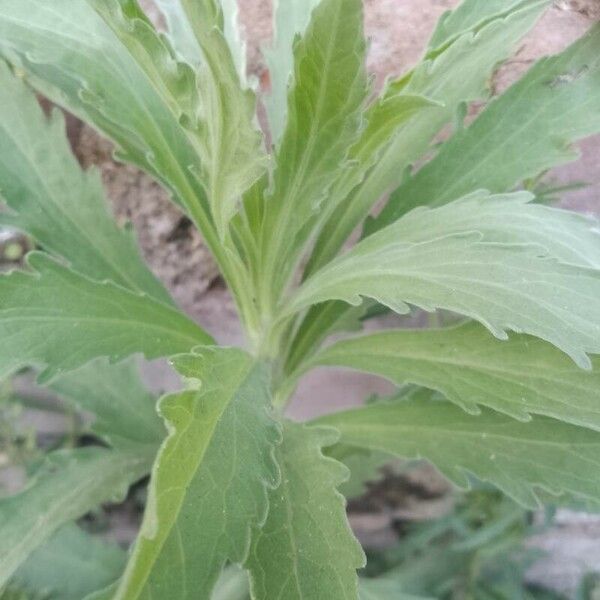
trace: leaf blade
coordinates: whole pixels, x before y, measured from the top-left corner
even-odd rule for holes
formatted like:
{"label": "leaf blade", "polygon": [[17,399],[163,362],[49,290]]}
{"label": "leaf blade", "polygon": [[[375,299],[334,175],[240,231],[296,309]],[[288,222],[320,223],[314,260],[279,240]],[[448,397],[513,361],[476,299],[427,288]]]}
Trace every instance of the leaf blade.
{"label": "leaf blade", "polygon": [[[265,370],[241,350],[208,348],[200,350],[201,354],[181,356],[174,359],[175,366],[185,377],[203,381],[200,390],[185,391],[162,400],[160,410],[171,432],[161,450],[153,471],[148,507],[137,544],[114,599],[134,600],[149,593],[167,594],[178,600],[208,597],[226,560],[242,563],[249,545],[250,527],[261,523],[267,517],[267,488],[277,485],[279,475],[272,448],[280,439],[279,428],[269,415],[269,395]],[[197,527],[203,528],[201,537]]]}
{"label": "leaf blade", "polygon": [[597,502],[600,491],[596,477],[589,474],[597,471],[598,446],[600,439],[598,432],[538,416],[525,424],[486,409],[478,416],[469,415],[448,402],[436,401],[427,402],[422,398],[418,401],[380,402],[358,409],[336,414],[319,419],[316,423],[334,427],[341,432],[341,441],[355,446],[390,452],[405,457],[423,457],[434,463],[444,474],[461,487],[468,487],[467,471],[485,481],[489,481],[526,507],[539,504],[536,488],[555,493],[574,494]]}
{"label": "leaf blade", "polygon": [[269,514],[263,528],[255,534],[250,555],[246,565],[250,572],[252,595],[258,600],[281,598],[292,600],[322,597],[352,599],[358,599],[358,581],[355,570],[364,565],[364,554],[352,534],[346,519],[343,497],[334,489],[347,476],[345,468],[335,461],[323,456],[321,447],[333,443],[335,436],[331,431],[310,428],[287,422],[284,431],[283,445],[278,449],[279,464],[282,470],[282,482],[280,487],[271,492]]}
{"label": "leaf blade", "polygon": [[15,272],[0,276],[0,336],[5,341],[0,352],[0,373],[6,375],[22,365],[33,365],[46,367],[39,380],[47,381],[56,374],[79,367],[97,357],[107,356],[114,360],[141,352],[149,358],[158,358],[185,351],[199,344],[211,343],[211,338],[181,313],[162,304],[109,283],[94,282],[60,265],[46,255],[32,252],[29,256],[29,264],[36,273]]}

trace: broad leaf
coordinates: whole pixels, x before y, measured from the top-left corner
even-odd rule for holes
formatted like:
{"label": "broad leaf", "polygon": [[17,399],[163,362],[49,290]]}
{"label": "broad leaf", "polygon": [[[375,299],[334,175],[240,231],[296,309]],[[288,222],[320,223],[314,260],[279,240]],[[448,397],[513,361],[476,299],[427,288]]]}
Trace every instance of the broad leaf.
{"label": "broad leaf", "polygon": [[[549,232],[560,222],[563,228],[555,244],[549,237],[538,246],[521,244],[524,216],[515,228],[507,221],[494,228],[477,227],[470,223],[457,227],[451,220],[446,229],[443,219],[448,209],[418,210],[359,243],[356,247],[321,270],[303,284],[287,309],[292,312],[326,300],[343,300],[358,306],[362,297],[372,298],[400,313],[409,313],[411,304],[429,311],[442,308],[479,320],[499,338],[506,339],[508,330],[527,333],[551,342],[569,355],[583,368],[591,365],[586,353],[600,353],[600,271],[560,262],[566,251],[562,242],[579,231],[581,224],[576,218],[573,223],[569,213],[552,213],[552,226],[541,226],[539,230]],[[506,210],[506,217],[517,213],[529,214],[532,209],[528,204],[499,200],[496,205],[498,218]],[[410,237],[408,231],[417,232],[414,243]],[[465,201],[458,201],[458,211]]]}
{"label": "broad leaf", "polygon": [[138,368],[133,360],[111,365],[103,358],[74,371],[69,372],[54,380],[49,387],[76,408],[92,415],[94,419],[90,430],[112,447],[125,448],[135,444],[159,445],[166,433],[163,425],[155,410],[156,398],[145,388],[140,379]]}
{"label": "broad leaf", "polygon": [[340,431],[342,443],[393,453],[406,458],[426,458],[439,468],[448,478],[461,487],[468,487],[468,472],[482,480],[491,482],[516,500],[527,506],[535,506],[538,502],[536,491],[573,494],[597,502],[600,497],[600,484],[596,475],[599,467],[600,436],[598,432],[543,417],[536,417],[528,422],[520,422],[486,409],[479,416],[469,415],[450,402],[419,400],[379,402],[359,409],[333,414],[318,420],[317,424],[335,427]]}
{"label": "broad leaf", "polygon": [[33,593],[41,593],[46,597],[58,600],[81,600],[89,594],[104,587],[119,578],[125,563],[126,554],[119,546],[105,542],[86,533],[74,524],[69,524],[61,529],[45,544],[33,553],[27,561],[16,573],[9,587]]}
{"label": "broad leaf", "polygon": [[525,335],[511,335],[507,341],[498,341],[486,329],[475,323],[469,323],[455,328],[426,330],[398,330],[382,332],[337,342],[316,356],[311,364],[342,366],[380,375],[399,385],[412,383],[440,391],[450,400],[472,413],[476,413],[479,406],[486,406],[521,420],[527,420],[531,414],[544,415],[572,423],[600,430],[600,359],[593,357],[594,371],[582,370],[560,351],[544,341]]}
{"label": "broad leaf", "polygon": [[0,541],[0,587],[5,584],[31,553],[46,542],[63,525],[82,516],[103,502],[112,501],[123,496],[130,485],[147,473],[154,455],[154,447],[139,447],[128,452],[89,447],[81,449],[58,451],[49,455],[23,491],[11,496],[0,498],[0,527],[2,534]]}
{"label": "broad leaf", "polygon": [[144,292],[160,301],[171,303],[169,295],[153,276],[142,261],[131,233],[118,228],[109,214],[98,171],[82,172],[68,145],[62,113],[54,111],[50,118],[46,118],[34,95],[1,62],[0,67],[0,196],[6,203],[11,212],[0,212],[0,223],[20,229],[30,235],[47,250],[67,260],[75,270],[94,279],[101,280],[107,279],[136,292]]}
{"label": "broad leaf", "polygon": [[0,276],[0,338],[4,341],[0,350],[0,376],[4,376],[26,364],[47,367],[40,377],[43,382],[60,373],[81,366],[95,358],[105,356],[113,360],[120,359],[136,353],[142,353],[149,358],[158,358],[186,351],[199,344],[211,343],[211,338],[181,313],[165,305],[107,282],[98,284],[60,265],[46,255],[32,252],[29,256],[29,264],[36,273],[15,272]]}
{"label": "broad leaf", "polygon": [[378,152],[376,164],[347,200],[332,215],[323,230],[317,245],[318,253],[311,261],[311,273],[334,257],[354,230],[362,223],[378,200],[398,186],[404,180],[407,167],[424,156],[435,136],[444,126],[452,121],[461,105],[486,96],[490,75],[497,65],[511,55],[519,41],[531,28],[551,1],[549,0],[524,0],[518,3],[512,2],[499,7],[497,2],[485,2],[486,22],[484,27],[477,27],[477,22],[466,26],[464,32],[440,53],[425,56],[415,69],[400,79],[389,84],[383,92],[382,103],[388,98],[408,95],[425,97],[440,103],[440,107],[419,112],[402,127],[397,128],[394,134]]}
{"label": "broad leaf", "polygon": [[350,146],[357,140],[361,126],[361,109],[368,91],[365,63],[365,45],[362,26],[362,0],[323,0],[312,14],[312,20],[303,38],[296,43],[294,51],[295,59],[294,80],[289,96],[289,108],[287,124],[278,152],[272,191],[267,203],[262,239],[265,262],[263,266],[263,282],[269,282],[273,295],[277,295],[288,281],[300,248],[295,238],[326,198],[334,177],[347,157]]}
{"label": "broad leaf", "polygon": [[161,449],[153,470],[147,508],[139,537],[115,600],[132,600],[149,597],[168,597],[179,600],[208,598],[226,561],[240,563],[245,560],[250,542],[250,530],[264,523],[268,508],[267,491],[278,484],[279,473],[273,450],[280,439],[279,427],[270,415],[270,394],[266,369],[241,350],[209,348],[200,353],[177,357],[173,362],[179,372],[198,388],[165,397],[160,404],[160,411],[171,433]]}
{"label": "broad leaf", "polygon": [[322,448],[336,442],[336,434],[331,430],[307,427],[287,421],[284,428],[283,444],[277,449],[277,458],[282,472],[281,485],[270,493],[268,518],[262,528],[255,533],[246,567],[250,570],[252,595],[255,600],[325,598],[358,599],[356,570],[365,564],[363,552],[351,531],[345,514],[343,497],[335,488],[347,478],[347,470],[338,462],[322,455]]}
{"label": "broad leaf", "polygon": [[298,35],[303,35],[310,21],[312,11],[318,5],[321,0],[274,0],[273,14],[274,18],[273,28],[274,32],[273,46],[266,51],[267,63],[269,71],[271,91],[265,102],[268,114],[271,137],[274,145],[278,143],[285,128],[288,106],[288,94],[291,76],[294,69],[294,43]]}
{"label": "broad leaf", "polygon": [[380,216],[369,229],[378,228],[392,222],[407,211],[420,204],[441,205],[472,191],[474,186],[486,188],[496,193],[512,189],[519,183],[557,165],[575,160],[579,154],[570,146],[574,142],[600,130],[600,26],[596,26],[585,36],[559,55],[541,60],[518,82],[505,93],[490,104],[471,126],[456,133],[442,148],[436,157],[397,190]]}

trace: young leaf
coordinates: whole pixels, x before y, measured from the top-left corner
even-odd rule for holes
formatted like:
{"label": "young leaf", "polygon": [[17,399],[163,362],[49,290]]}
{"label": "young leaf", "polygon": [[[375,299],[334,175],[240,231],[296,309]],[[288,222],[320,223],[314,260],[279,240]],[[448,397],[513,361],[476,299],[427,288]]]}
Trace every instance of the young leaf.
{"label": "young leaf", "polygon": [[58,451],[50,454],[24,490],[12,496],[0,498],[0,526],[2,533],[0,540],[0,587],[5,584],[31,553],[42,545],[63,525],[82,516],[103,502],[107,502],[123,496],[130,485],[147,473],[154,454],[154,447],[140,447],[126,452],[89,447],[80,449]]}
{"label": "young leaf", "polygon": [[380,402],[357,409],[330,415],[317,420],[316,424],[335,427],[341,434],[341,442],[360,447],[393,453],[406,458],[426,458],[439,468],[448,478],[461,487],[468,487],[467,472],[493,484],[522,504],[533,507],[538,503],[536,491],[543,490],[556,494],[563,493],[574,494],[596,502],[600,499],[600,485],[596,476],[599,466],[600,436],[598,432],[542,417],[536,417],[526,424],[486,409],[478,416],[469,415],[449,402],[419,400]]}
{"label": "young leaf", "polygon": [[321,598],[358,599],[356,570],[365,564],[364,556],[359,544],[354,538],[347,522],[343,498],[335,488],[347,478],[347,470],[339,463],[322,455],[322,448],[336,442],[335,432],[325,429],[310,428],[286,421],[282,445],[277,450],[277,457],[282,472],[281,485],[270,493],[268,519],[260,530],[255,532],[249,557],[246,566],[250,570],[252,595],[256,600]]}
{"label": "young leaf", "polygon": [[111,365],[106,359],[100,359],[55,379],[49,387],[78,409],[92,415],[94,419],[91,428],[92,432],[114,448],[127,448],[133,444],[158,446],[165,436],[164,426],[155,410],[156,399],[142,384],[136,364],[131,359],[118,364]]}
{"label": "young leaf", "polygon": [[180,0],[155,0],[156,4],[164,16],[167,23],[169,36],[176,51],[179,53],[183,60],[196,67],[198,67],[203,61],[202,53],[195,36],[192,27],[182,6]]}
{"label": "young leaf", "polygon": [[498,192],[510,190],[523,180],[560,164],[574,160],[579,156],[571,147],[571,143],[600,130],[600,24],[562,53],[539,61],[523,78],[490,104],[471,126],[458,132],[443,146],[438,155],[398,189],[370,230],[384,226],[419,204],[440,205],[472,191],[474,185]]}
{"label": "young leaf", "polygon": [[486,94],[491,73],[498,64],[510,56],[518,42],[531,29],[551,0],[524,0],[499,7],[497,2],[485,2],[487,19],[483,28],[472,24],[442,52],[425,56],[423,61],[410,73],[387,86],[379,102],[385,102],[387,98],[408,95],[421,96],[438,102],[441,106],[419,112],[403,126],[398,128],[389,140],[378,152],[375,165],[347,199],[329,219],[322,231],[317,246],[317,254],[311,259],[311,274],[334,257],[354,230],[363,222],[377,201],[400,184],[405,176],[406,169],[413,162],[422,158],[436,134],[447,124],[452,121],[461,105],[481,98]]}
{"label": "young leaf", "polygon": [[[336,299],[359,305],[362,297],[372,298],[400,313],[409,313],[411,304],[429,311],[442,308],[479,320],[499,338],[506,339],[506,330],[527,333],[549,341],[568,354],[583,368],[591,365],[586,353],[600,353],[600,271],[560,262],[565,248],[548,240],[540,246],[522,245],[518,226],[513,230],[510,222],[500,223],[497,228],[455,227],[451,221],[447,229],[440,219],[445,215],[434,209],[416,211],[408,217],[408,223],[418,231],[415,242],[402,239],[407,223],[402,219],[364,240],[348,253],[332,262],[305,282],[286,309],[291,312],[328,300]],[[498,202],[498,216],[506,209],[506,215],[530,211],[528,204]],[[580,227],[577,221],[573,227],[568,216],[562,219],[563,231],[560,240],[566,239]]]}
{"label": "young leaf", "polygon": [[508,341],[499,341],[492,337],[486,329],[475,323],[469,323],[455,328],[427,330],[397,330],[378,333],[337,342],[317,355],[310,364],[342,366],[380,375],[399,385],[412,383],[440,391],[451,401],[472,413],[476,413],[480,404],[522,420],[527,420],[531,414],[545,415],[571,423],[600,430],[600,358],[593,357],[594,371],[585,371],[579,368],[561,352],[544,341],[524,335],[511,335]]}
{"label": "young leaf", "polygon": [[134,600],[141,597],[167,597],[177,600],[208,598],[226,561],[241,563],[246,559],[252,527],[259,527],[266,518],[268,508],[267,491],[279,483],[279,474],[273,451],[280,438],[279,427],[270,415],[270,393],[266,369],[241,350],[208,348],[197,354],[184,355],[174,359],[174,365],[184,377],[199,383],[199,388],[165,397],[160,403],[160,411],[171,433],[161,449],[153,470],[148,504],[141,531],[115,600]]}
{"label": "young leaf", "polygon": [[[226,5],[229,13],[226,20],[219,0],[180,0],[202,52],[205,64],[199,71],[199,89],[200,101],[197,149],[203,161],[202,180],[207,192],[218,231],[224,238],[227,225],[238,209],[243,193],[264,174],[267,165],[262,136],[254,122],[255,106],[254,93],[241,89],[239,81],[245,81],[245,72],[240,79],[226,36],[233,37],[232,21],[236,18],[237,9],[231,1]],[[236,52],[239,68],[245,70],[240,63],[241,54]]]}
{"label": "young leaf", "polygon": [[107,279],[135,292],[144,292],[161,302],[172,303],[169,295],[143,263],[131,234],[118,228],[109,214],[99,176],[96,171],[82,172],[68,145],[62,113],[54,111],[50,118],[46,118],[33,93],[13,75],[4,63],[0,63],[0,196],[12,212],[0,212],[0,223],[20,229],[30,235],[47,250],[67,260],[76,271],[97,280]]}
{"label": "young leaf", "polygon": [[27,561],[15,574],[9,587],[33,593],[40,592],[52,599],[69,600],[81,600],[91,593],[102,588],[116,580],[120,576],[126,560],[126,553],[117,544],[110,544],[87,533],[74,524],[69,524],[58,531],[51,539],[32,554]]}
{"label": "young leaf", "polygon": [[289,111],[286,129],[278,152],[272,193],[267,204],[262,238],[265,261],[263,267],[264,281],[269,283],[273,295],[277,295],[290,278],[290,267],[296,261],[299,248],[294,239],[325,199],[334,177],[347,157],[349,149],[359,134],[361,123],[361,109],[368,91],[365,66],[365,45],[362,27],[362,0],[323,0],[313,12],[311,22],[304,36],[295,46],[294,82],[289,95]]}
{"label": "young leaf", "polygon": [[108,282],[98,284],[60,265],[43,253],[31,253],[28,262],[36,273],[15,272],[0,276],[0,337],[3,341],[0,351],[0,376],[4,376],[24,365],[37,365],[47,367],[39,379],[46,381],[56,374],[79,367],[95,358],[104,356],[117,360],[141,352],[148,358],[158,358],[186,351],[200,344],[211,343],[211,338],[191,321],[178,311],[141,295],[135,294]]}
{"label": "young leaf", "polygon": [[312,11],[318,5],[321,0],[275,0],[273,9],[274,21],[273,25],[274,33],[273,47],[266,51],[267,64],[269,69],[271,91],[266,100],[266,104],[269,120],[269,126],[273,145],[277,145],[285,128],[288,106],[287,107],[289,85],[294,66],[294,43],[298,35],[302,37],[310,21]]}

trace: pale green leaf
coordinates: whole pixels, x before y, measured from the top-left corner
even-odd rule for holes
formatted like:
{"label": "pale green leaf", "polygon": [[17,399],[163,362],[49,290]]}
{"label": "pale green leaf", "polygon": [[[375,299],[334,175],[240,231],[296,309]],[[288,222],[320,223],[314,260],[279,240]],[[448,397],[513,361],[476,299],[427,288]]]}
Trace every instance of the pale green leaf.
{"label": "pale green leaf", "polygon": [[[485,26],[478,28],[475,24],[468,28],[439,54],[428,56],[404,77],[389,84],[383,92],[383,98],[407,95],[422,96],[438,102],[443,106],[418,112],[403,126],[399,128],[379,152],[377,163],[351,195],[330,218],[321,235],[319,253],[311,266],[313,272],[336,254],[354,230],[362,223],[378,200],[403,182],[407,168],[426,153],[434,137],[444,126],[452,121],[461,105],[486,96],[490,75],[496,66],[511,55],[520,40],[531,28],[548,5],[551,0],[525,0],[518,3],[505,3],[497,12],[489,11]],[[498,6],[496,1],[489,6]]]}
{"label": "pale green leaf", "polygon": [[150,467],[154,453],[154,447],[139,447],[128,452],[89,447],[80,449],[58,451],[49,455],[23,491],[11,496],[0,498],[0,529],[2,533],[0,540],[0,587],[5,584],[31,553],[42,545],[63,525],[82,516],[101,503],[116,500],[125,494],[130,484],[145,475]]}
{"label": "pale green leaf", "polygon": [[362,0],[323,0],[312,14],[312,19],[303,38],[296,43],[294,51],[295,59],[294,80],[289,96],[289,108],[287,124],[278,152],[271,193],[268,199],[262,235],[263,248],[266,258],[263,266],[264,282],[268,281],[275,296],[288,281],[299,250],[294,239],[325,201],[329,190],[359,133],[361,125],[361,108],[367,96],[368,88],[365,66],[365,44],[362,25]]}
{"label": "pale green leaf", "polygon": [[427,598],[423,596],[416,596],[412,594],[407,594],[402,591],[402,586],[392,577],[386,577],[382,577],[373,579],[361,578],[360,583],[360,600],[434,600],[431,597]]}
{"label": "pale green leaf", "polygon": [[471,412],[477,412],[479,406],[486,406],[525,421],[532,414],[545,415],[568,422],[600,430],[600,359],[593,358],[594,371],[582,370],[560,351],[542,340],[524,335],[511,335],[508,341],[498,341],[486,329],[475,323],[469,323],[455,328],[426,330],[397,330],[378,333],[337,342],[317,355],[312,364],[342,366],[380,375],[399,385],[412,383],[440,391],[450,400]]}
{"label": "pale green leaf", "polygon": [[155,409],[156,399],[141,382],[138,368],[132,359],[116,364],[109,364],[106,359],[98,359],[76,370],[64,374],[53,381],[49,387],[76,408],[93,416],[91,431],[112,447],[125,448],[133,444],[154,444],[158,447],[166,433],[164,427]]}
{"label": "pale green leaf", "polygon": [[249,581],[247,572],[236,565],[230,565],[224,569],[216,584],[211,596],[211,600],[249,600]]}
{"label": "pale green leaf", "polygon": [[195,36],[192,27],[182,6],[180,0],[155,0],[156,4],[164,16],[167,23],[168,33],[175,49],[185,61],[194,66],[199,66],[202,62],[202,53]]}
{"label": "pale green leaf", "polygon": [[146,512],[139,537],[115,600],[168,597],[178,600],[208,598],[226,561],[240,563],[245,560],[250,542],[250,530],[264,523],[268,509],[267,490],[277,485],[280,477],[273,449],[280,439],[279,427],[270,415],[270,394],[266,368],[239,349],[206,348],[194,354],[177,357],[173,363],[180,373],[199,388],[164,397],[159,406],[171,433],[161,449],[153,470]]}
{"label": "pale green leaf", "polygon": [[246,567],[250,570],[252,597],[256,600],[310,600],[323,598],[358,599],[356,570],[365,564],[363,552],[350,529],[344,509],[344,499],[335,488],[347,478],[347,470],[338,462],[322,455],[322,448],[336,442],[336,434],[332,430],[305,427],[288,421],[284,428],[283,444],[277,449],[277,457],[282,473],[281,485],[270,493],[268,518],[263,527],[255,533]]}
{"label": "pale green leaf", "polygon": [[197,345],[211,343],[211,338],[180,312],[142,295],[132,293],[111,283],[96,283],[60,265],[46,255],[32,252],[29,256],[29,263],[35,273],[15,272],[0,276],[0,338],[3,342],[0,351],[0,375],[5,376],[24,364],[46,367],[40,378],[45,381],[62,372],[79,367],[95,358],[105,356],[114,361],[141,352],[148,358],[157,358],[187,351]]}
{"label": "pale green leaf", "polygon": [[285,128],[288,106],[287,106],[289,86],[294,67],[294,41],[298,35],[303,35],[310,21],[312,11],[318,5],[321,0],[274,0],[274,6],[273,10],[274,20],[273,26],[274,32],[273,46],[265,51],[270,78],[271,91],[265,102],[269,118],[270,133],[274,144],[277,144]]}
{"label": "pale green leaf", "polygon": [[528,506],[534,506],[539,503],[535,491],[542,490],[557,494],[573,494],[597,502],[600,497],[600,483],[597,476],[599,465],[600,433],[544,417],[536,417],[528,422],[520,422],[486,409],[478,416],[470,415],[448,402],[420,400],[378,402],[362,408],[329,415],[316,421],[317,424],[335,427],[340,431],[342,443],[396,454],[405,458],[426,458],[453,482],[462,487],[468,487],[467,472],[484,481],[489,481],[516,500]]}
{"label": "pale green leaf", "polygon": [[220,0],[223,13],[223,22],[224,20],[223,32],[228,44],[241,82],[245,85],[246,81],[247,60],[246,57],[246,45],[242,37],[239,22],[239,11],[238,0]]}
{"label": "pale green leaf", "polygon": [[126,554],[119,546],[105,542],[85,532],[74,524],[69,524],[58,531],[51,539],[32,554],[24,565],[15,574],[9,586],[29,592],[41,594],[45,600],[81,600],[89,594],[104,587],[114,581],[120,576],[126,560]]}
{"label": "pale green leaf", "polygon": [[443,146],[438,155],[397,190],[380,216],[371,227],[379,228],[393,221],[418,204],[441,205],[481,187],[497,192],[510,190],[523,180],[558,165],[575,160],[579,154],[570,146],[577,140],[600,131],[600,26],[595,26],[589,33],[559,55],[541,60],[523,78],[490,104],[471,126],[458,132]]}
{"label": "pale green leaf", "polygon": [[[523,245],[519,225],[513,230],[510,222],[500,223],[495,229],[475,228],[471,222],[456,228],[451,221],[446,231],[440,209],[416,211],[407,217],[411,231],[416,231],[416,241],[404,240],[403,235],[407,229],[404,218],[366,239],[308,279],[300,288],[286,309],[291,312],[303,309],[313,304],[335,299],[359,305],[362,297],[369,297],[400,313],[408,313],[411,305],[430,311],[441,308],[479,320],[499,338],[506,339],[508,330],[530,334],[550,342],[568,354],[583,368],[591,365],[586,353],[600,353],[600,271],[560,262],[565,252],[561,242]],[[579,231],[580,221],[572,223],[569,213],[551,213],[564,227],[559,240],[568,239],[572,231]],[[518,212],[518,205],[526,213],[532,209],[528,204],[498,200],[498,217],[505,206],[507,217]]]}
{"label": "pale green leaf", "polygon": [[463,0],[458,7],[443,14],[439,20],[428,44],[427,52],[428,56],[434,53],[439,53],[442,48],[446,47],[462,35],[470,32],[475,33],[479,31],[493,20],[508,16],[517,10],[529,4],[528,0],[487,0],[483,3],[479,0]]}
{"label": "pale green leaf", "polygon": [[202,160],[201,178],[207,193],[216,225],[221,237],[225,236],[227,224],[239,208],[242,195],[265,171],[267,165],[262,136],[255,123],[255,99],[252,92],[242,90],[232,55],[225,36],[230,27],[226,25],[221,7],[217,0],[180,0],[203,54],[204,64],[199,70],[199,103],[195,146]]}
{"label": "pale green leaf", "polygon": [[4,63],[0,63],[0,198],[5,201],[10,212],[0,212],[0,223],[20,229],[30,235],[47,250],[67,260],[75,270],[94,279],[101,280],[107,279],[134,291],[144,292],[158,300],[168,303],[172,302],[167,292],[157,281],[142,261],[131,233],[119,229],[109,214],[99,175],[96,171],[82,172],[68,145],[62,113],[54,111],[50,118],[46,118],[34,95],[12,74]]}

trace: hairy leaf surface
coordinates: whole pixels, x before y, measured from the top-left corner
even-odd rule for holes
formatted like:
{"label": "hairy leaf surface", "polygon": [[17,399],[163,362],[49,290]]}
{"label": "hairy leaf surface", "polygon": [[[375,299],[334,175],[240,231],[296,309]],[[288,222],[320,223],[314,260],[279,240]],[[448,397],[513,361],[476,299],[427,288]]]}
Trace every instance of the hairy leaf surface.
{"label": "hairy leaf surface", "polygon": [[377,201],[401,183],[410,164],[422,158],[434,137],[444,126],[452,121],[461,105],[481,98],[486,95],[490,75],[497,64],[509,57],[519,41],[531,28],[549,4],[550,0],[526,0],[498,6],[498,2],[485,2],[486,23],[482,28],[476,23],[466,23],[462,34],[438,54],[427,54],[411,73],[387,85],[379,102],[405,95],[421,96],[438,102],[442,106],[419,112],[402,127],[397,128],[394,134],[378,152],[375,165],[347,200],[333,214],[322,231],[317,247],[318,253],[311,261],[311,273],[333,258],[357,226],[361,224]]}
{"label": "hairy leaf surface", "polygon": [[294,69],[294,43],[297,36],[303,35],[310,21],[312,11],[319,4],[320,0],[274,0],[274,7],[273,11],[274,19],[274,36],[273,47],[266,51],[267,64],[269,69],[271,91],[265,102],[268,111],[270,131],[274,146],[278,142],[285,128],[288,108],[287,104],[291,75]]}
{"label": "hairy leaf surface", "polygon": [[322,598],[358,599],[356,570],[364,565],[364,556],[348,525],[343,498],[335,488],[347,478],[347,470],[337,461],[323,456],[322,449],[336,441],[335,432],[287,422],[284,428],[283,444],[277,449],[277,457],[282,473],[281,485],[270,493],[268,518],[262,528],[255,533],[246,567],[250,570],[252,595],[257,600],[272,600],[278,598],[289,600],[300,600]]}
{"label": "hairy leaf surface", "polygon": [[142,353],[148,358],[157,358],[187,351],[197,345],[211,343],[211,338],[184,315],[172,308],[109,283],[94,282],[60,265],[46,255],[32,252],[29,256],[29,264],[36,273],[15,272],[0,276],[0,337],[3,342],[0,351],[0,375],[6,375],[25,364],[47,367],[41,376],[42,382],[62,372],[79,367],[95,358],[105,356],[115,360],[137,353]]}
{"label": "hairy leaf surface", "polygon": [[337,342],[316,356],[313,364],[343,366],[380,375],[399,385],[412,383],[440,391],[450,400],[471,412],[477,412],[479,406],[486,406],[526,421],[531,414],[544,415],[575,424],[600,430],[600,359],[593,357],[594,371],[582,370],[560,351],[542,340],[524,335],[511,335],[508,341],[498,341],[486,329],[475,323],[469,323],[455,328],[426,330],[398,330],[382,332]]}
{"label": "hairy leaf surface", "polygon": [[597,476],[600,445],[600,433],[544,417],[536,417],[529,422],[520,422],[486,409],[478,416],[469,415],[449,402],[420,400],[379,402],[362,408],[334,414],[320,419],[315,423],[334,427],[340,431],[342,443],[393,453],[406,458],[426,458],[439,468],[448,478],[461,487],[468,487],[467,472],[482,480],[491,482],[516,500],[527,506],[535,506],[538,502],[536,490],[573,494],[597,502],[600,497],[600,487]]}
{"label": "hairy leaf surface", "polygon": [[[335,260],[304,283],[287,309],[300,310],[315,303],[336,299],[359,305],[362,297],[372,298],[400,313],[410,312],[409,304],[431,311],[442,308],[479,320],[499,338],[506,339],[506,330],[531,334],[550,342],[568,354],[583,368],[591,365],[586,353],[600,353],[600,271],[560,262],[566,252],[562,242],[578,231],[581,224],[576,217],[573,226],[570,213],[552,213],[552,225],[539,228],[550,232],[555,225],[554,217],[564,226],[557,244],[549,238],[538,246],[522,244],[521,222],[513,229],[509,220],[489,229],[484,225],[475,229],[471,222],[458,227],[451,221],[445,227],[443,209],[417,211],[364,240],[345,255]],[[525,216],[531,209],[528,204],[498,201],[498,218],[505,207],[507,217],[521,210]],[[407,232],[407,222],[416,236],[414,243]]]}
{"label": "hairy leaf surface", "polygon": [[118,545],[101,540],[85,532],[75,524],[69,524],[58,531],[51,539],[32,554],[27,561],[17,572],[11,581],[10,587],[32,593],[35,599],[40,592],[50,599],[63,600],[80,600],[118,579],[125,564],[126,554]]}
{"label": "hairy leaf surface", "polygon": [[78,272],[98,280],[108,279],[131,290],[145,293],[160,301],[171,303],[169,295],[143,263],[131,234],[118,228],[109,214],[98,172],[94,170],[87,173],[82,172],[68,145],[62,113],[55,111],[47,119],[32,92],[2,63],[0,67],[0,194],[11,212],[0,212],[0,223],[20,229],[30,235],[47,250],[66,259]]}
{"label": "hairy leaf surface", "polygon": [[183,355],[173,360],[177,370],[199,388],[165,397],[160,404],[160,411],[171,433],[162,448],[153,470],[148,503],[141,531],[115,600],[134,600],[138,598],[165,597],[194,600],[208,597],[226,561],[241,563],[246,559],[252,527],[260,526],[266,518],[268,507],[267,491],[278,484],[279,472],[273,449],[280,439],[279,427],[269,414],[270,398],[266,369],[241,350],[208,347],[197,354]]}
{"label": "hairy leaf surface", "polygon": [[474,187],[481,187],[496,192],[511,190],[521,181],[560,164],[575,160],[579,154],[570,146],[574,142],[600,130],[600,26],[596,26],[585,36],[559,55],[541,60],[516,84],[490,104],[471,126],[456,133],[441,149],[437,156],[399,188],[370,230],[384,226],[419,204],[441,205],[472,191]]}
{"label": "hairy leaf surface", "polygon": [[295,46],[294,80],[289,96],[289,109],[287,125],[278,153],[272,192],[268,201],[262,238],[266,261],[263,270],[275,294],[287,281],[298,250],[295,237],[323,202],[335,176],[348,154],[349,148],[357,138],[361,124],[360,110],[366,98],[368,89],[365,66],[365,45],[362,26],[362,2],[358,0],[323,0],[313,13],[311,22],[304,36]]}
{"label": "hairy leaf surface", "polygon": [[89,447],[73,450],[62,450],[50,454],[24,490],[12,496],[0,498],[0,528],[2,532],[0,539],[0,586],[4,585],[32,552],[43,544],[63,525],[82,516],[103,502],[111,501],[122,497],[130,485],[147,473],[153,458],[154,447],[139,447],[128,452]]}
{"label": "hairy leaf surface", "polygon": [[76,408],[92,415],[94,420],[91,426],[91,431],[111,446],[118,448],[126,448],[134,444],[159,445],[166,433],[163,425],[155,410],[156,399],[141,382],[138,368],[132,359],[116,364],[109,364],[106,359],[99,359],[74,371],[69,372],[54,380],[49,387]]}

